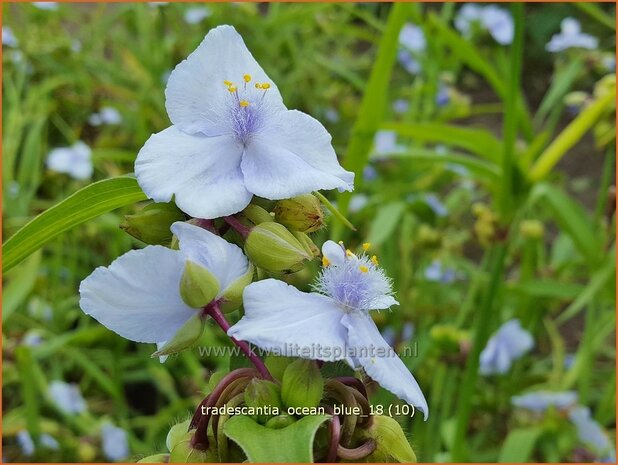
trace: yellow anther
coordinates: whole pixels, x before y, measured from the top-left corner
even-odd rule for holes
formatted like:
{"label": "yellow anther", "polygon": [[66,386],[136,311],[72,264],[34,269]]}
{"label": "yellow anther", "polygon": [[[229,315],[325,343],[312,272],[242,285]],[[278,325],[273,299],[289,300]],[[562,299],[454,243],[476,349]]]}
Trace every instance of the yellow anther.
{"label": "yellow anther", "polygon": [[338,241],[338,244],[343,246],[344,244],[344,242],[342,241]]}
{"label": "yellow anther", "polygon": [[371,258],[371,262],[376,266],[380,265],[379,264],[376,254],[375,256],[374,254]]}
{"label": "yellow anther", "polygon": [[259,83],[255,83],[255,87],[256,89],[260,89],[261,88],[261,84]]}
{"label": "yellow anther", "polygon": [[271,85],[268,83],[263,83],[261,86],[261,88],[265,90],[269,89]]}
{"label": "yellow anther", "polygon": [[231,85],[228,87],[228,91],[232,93],[236,92],[237,91],[237,87],[233,85]]}
{"label": "yellow anther", "polygon": [[363,250],[366,251],[371,247],[371,244],[368,242],[364,243],[362,245]]}
{"label": "yellow anther", "polygon": [[246,83],[250,82],[252,78],[251,77],[249,74],[245,74],[244,76],[243,74],[243,79]]}
{"label": "yellow anther", "polygon": [[328,267],[330,264],[330,262],[326,256],[323,256],[322,259],[322,264],[324,267]]}
{"label": "yellow anther", "polygon": [[249,106],[250,103],[246,100],[241,100],[239,103],[241,107],[245,107]]}
{"label": "yellow anther", "polygon": [[349,257],[353,256],[353,253],[348,249],[346,249],[346,255]]}
{"label": "yellow anther", "polygon": [[367,273],[369,271],[368,267],[367,267],[363,265],[362,264],[359,268],[359,270],[363,273]]}
{"label": "yellow anther", "polygon": [[228,86],[228,87],[233,85],[233,82],[232,82],[228,80],[224,80],[223,83],[224,81],[224,85]]}

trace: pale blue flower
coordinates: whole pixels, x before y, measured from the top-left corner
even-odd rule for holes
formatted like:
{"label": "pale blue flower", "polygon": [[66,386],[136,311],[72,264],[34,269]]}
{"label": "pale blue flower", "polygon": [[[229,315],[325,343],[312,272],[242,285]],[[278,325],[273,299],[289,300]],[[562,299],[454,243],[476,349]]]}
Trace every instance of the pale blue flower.
{"label": "pale blue flower", "polygon": [[572,368],[574,363],[575,363],[576,358],[576,354],[575,354],[570,353],[565,355],[564,360],[564,368],[568,370]]}
{"label": "pale blue flower", "polygon": [[615,73],[616,69],[616,61],[615,56],[611,55],[607,55],[603,57],[602,61],[603,65],[607,70],[608,72]]}
{"label": "pale blue flower", "polygon": [[386,155],[403,152],[406,148],[397,143],[397,135],[395,131],[387,130],[380,130],[375,133],[374,140],[374,153],[377,155]]}
{"label": "pale blue flower", "polygon": [[552,407],[562,411],[566,410],[575,404],[578,398],[576,391],[553,392],[551,391],[536,391],[517,396],[511,397],[511,403],[516,407],[538,413],[543,413]]}
{"label": "pale blue flower", "polygon": [[18,41],[13,32],[10,26],[2,26],[2,44],[3,46],[12,47],[17,47],[18,45]]}
{"label": "pale blue flower", "polygon": [[107,106],[100,109],[100,111],[92,114],[87,121],[93,126],[108,125],[119,125],[122,121],[122,116],[119,111],[115,108]]}
{"label": "pale blue flower", "polygon": [[401,337],[403,342],[407,342],[411,340],[414,335],[415,331],[415,327],[413,323],[409,322],[406,322],[403,326],[402,331],[402,335]]}
{"label": "pale blue flower", "polygon": [[72,51],[76,53],[77,53],[81,52],[82,48],[82,42],[77,39],[73,39],[70,46]]}
{"label": "pale blue flower", "polygon": [[576,19],[568,17],[561,21],[561,32],[553,35],[551,39],[546,45],[546,50],[554,53],[563,51],[570,48],[580,48],[592,50],[598,48],[598,39],[591,35],[581,32],[581,25]]}
{"label": "pale blue flower", "polygon": [[281,281],[270,279],[255,282],[246,287],[243,294],[245,314],[241,320],[228,331],[229,335],[280,355],[293,356],[328,361],[345,360],[355,369],[363,368],[370,377],[402,399],[421,410],[427,419],[428,409],[426,401],[419,386],[407,368],[381,335],[370,315],[369,310],[387,309],[398,303],[393,296],[391,283],[377,263],[377,259],[363,254],[358,256],[333,241],[327,241],[322,248],[324,266],[312,293],[305,293]]}
{"label": "pale blue flower", "polygon": [[52,11],[56,11],[58,8],[58,2],[32,2],[32,5],[39,9],[43,10]]}
{"label": "pale blue flower", "polygon": [[366,181],[372,181],[378,178],[378,173],[376,169],[372,166],[370,165],[366,165],[363,170],[363,180]]}
{"label": "pale blue flower", "polygon": [[430,193],[424,195],[424,199],[426,203],[438,217],[443,217],[448,214],[448,210],[446,207],[435,194]]}
{"label": "pale blue flower", "polygon": [[482,6],[478,4],[469,3],[462,6],[458,12],[454,22],[456,29],[465,37],[471,37],[475,29],[487,30],[492,37],[501,45],[506,45],[512,42],[514,34],[514,25],[512,17],[508,11],[495,5]]}
{"label": "pale blue flower", "polygon": [[332,108],[327,108],[324,113],[324,116],[326,120],[332,123],[336,123],[340,121],[340,117],[339,113],[336,109]]}
{"label": "pale blue flower", "polygon": [[426,281],[439,282],[446,284],[449,284],[454,282],[456,278],[456,272],[451,268],[445,268],[442,263],[438,260],[433,260],[429,266],[425,270],[424,274]]}
{"label": "pale blue flower", "polygon": [[437,106],[440,107],[446,106],[450,101],[450,90],[447,86],[441,85],[438,90],[435,101]]}
{"label": "pale blue flower", "polygon": [[484,375],[499,374],[504,374],[509,370],[513,362],[520,358],[532,349],[534,345],[534,341],[531,334],[521,327],[519,320],[515,319],[505,322],[490,339],[480,355],[480,373]]}
{"label": "pale blue flower", "polygon": [[186,23],[191,24],[197,24],[201,23],[205,19],[212,15],[211,9],[205,6],[195,7],[187,9],[184,14],[184,19]]}
{"label": "pale blue flower", "polygon": [[71,384],[56,380],[51,382],[48,388],[48,395],[55,405],[63,412],[69,414],[79,414],[85,412],[87,408],[86,402],[83,397],[77,384]]}
{"label": "pale blue flower", "polygon": [[402,99],[398,99],[393,102],[393,111],[398,114],[401,114],[406,113],[409,109],[410,104],[408,100]]}
{"label": "pale blue flower", "polygon": [[589,408],[580,406],[570,411],[569,418],[576,428],[579,440],[596,455],[601,461],[613,463],[616,459],[615,447],[610,440],[608,435],[603,429],[600,424],[593,419]]}
{"label": "pale blue flower", "polygon": [[369,197],[364,194],[354,194],[350,199],[349,206],[348,204],[348,209],[350,213],[355,213],[363,209],[367,205],[369,201]]}
{"label": "pale blue flower", "polygon": [[479,5],[474,3],[467,3],[460,8],[454,20],[455,28],[465,37],[470,37],[473,31],[473,26],[476,22],[480,26],[483,8]]}
{"label": "pale blue flower", "polygon": [[180,282],[187,260],[211,272],[219,284],[219,290],[215,298],[224,300],[227,290],[252,273],[253,269],[239,247],[204,229],[188,223],[176,222],[170,228],[179,241],[179,251],[160,246],[148,246],[143,249],[130,251],[117,259],[108,267],[99,267],[80,284],[80,306],[84,312],[124,338],[138,342],[158,343],[159,350],[165,342],[173,338],[176,333],[198,310],[187,306],[180,296]]}
{"label": "pale blue flower", "polygon": [[33,455],[35,451],[35,447],[34,442],[29,432],[25,430],[22,430],[17,433],[17,441],[21,448],[23,454],[27,456]]}
{"label": "pale blue flower", "polygon": [[53,171],[67,174],[73,178],[79,180],[86,180],[91,178],[93,173],[93,166],[91,157],[92,151],[84,142],[79,141],[69,147],[62,147],[53,149],[48,155],[46,162],[48,168]]}
{"label": "pale blue flower", "polygon": [[340,166],[331,143],[331,136],[318,121],[304,113],[286,108],[277,88],[255,60],[234,28],[230,26],[220,26],[210,31],[195,51],[175,68],[168,81],[166,91],[166,107],[173,125],[150,138],[138,154],[135,165],[135,173],[140,186],[149,197],[159,202],[169,202],[173,196],[180,209],[194,217],[211,219],[233,214],[245,208],[254,195],[273,200],[282,199],[322,189],[352,190],[354,175]]}
{"label": "pale blue flower", "polygon": [[22,344],[29,347],[38,347],[43,342],[43,338],[39,331],[33,330],[29,330],[24,336],[22,340]]}
{"label": "pale blue flower", "polygon": [[109,460],[115,462],[126,459],[130,454],[128,439],[126,431],[109,423],[105,423],[102,427],[101,431],[102,437],[102,447],[105,457]]}
{"label": "pale blue flower", "polygon": [[402,28],[399,35],[399,41],[400,47],[398,53],[398,59],[401,65],[411,74],[418,74],[421,69],[420,63],[417,60],[417,56],[426,50],[426,40],[423,30],[419,27],[410,23],[406,23]]}

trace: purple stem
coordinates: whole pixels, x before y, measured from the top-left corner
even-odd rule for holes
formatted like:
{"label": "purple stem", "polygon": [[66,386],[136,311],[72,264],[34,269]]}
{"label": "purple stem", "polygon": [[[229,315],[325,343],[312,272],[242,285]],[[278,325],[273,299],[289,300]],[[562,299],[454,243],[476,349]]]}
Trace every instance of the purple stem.
{"label": "purple stem", "polygon": [[[240,341],[235,338],[230,336],[230,338],[234,344],[240,348],[253,364],[264,379],[272,381],[273,379],[263,361],[253,352],[248,343],[244,341]],[[217,301],[214,301],[204,308],[205,313],[211,316],[218,325],[226,334],[231,327],[222,312]]]}
{"label": "purple stem", "polygon": [[235,217],[233,216],[227,216],[223,218],[225,222],[241,235],[245,239],[249,236],[250,228],[246,226]]}

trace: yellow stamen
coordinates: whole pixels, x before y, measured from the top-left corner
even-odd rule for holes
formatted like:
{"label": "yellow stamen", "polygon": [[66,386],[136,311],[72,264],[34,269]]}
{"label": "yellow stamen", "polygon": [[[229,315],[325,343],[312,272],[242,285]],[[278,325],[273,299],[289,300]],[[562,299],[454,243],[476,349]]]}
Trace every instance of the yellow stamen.
{"label": "yellow stamen", "polygon": [[325,268],[326,267],[330,265],[330,262],[326,256],[323,256],[322,259],[322,264]]}
{"label": "yellow stamen", "polygon": [[261,84],[259,83],[255,83],[255,87],[256,89],[260,89],[261,88]]}
{"label": "yellow stamen", "polygon": [[371,258],[371,262],[376,266],[380,265],[379,264],[376,254],[375,256],[374,254]]}
{"label": "yellow stamen", "polygon": [[236,92],[237,91],[237,87],[233,85],[231,85],[228,87],[228,91],[232,93]]}
{"label": "yellow stamen", "polygon": [[268,83],[263,83],[261,86],[261,88],[265,90],[269,89],[271,85]]}
{"label": "yellow stamen", "polygon": [[233,82],[232,82],[228,80],[225,80],[223,81],[224,85],[228,86],[228,87],[233,85]]}
{"label": "yellow stamen", "polygon": [[245,74],[243,77],[244,82],[248,83],[249,82],[251,81],[251,76],[249,74]]}
{"label": "yellow stamen", "polygon": [[350,257],[354,254],[348,249],[346,249],[346,254],[349,258]]}
{"label": "yellow stamen", "polygon": [[369,271],[368,267],[361,265],[359,268],[359,270],[363,273],[367,273]]}
{"label": "yellow stamen", "polygon": [[239,103],[241,107],[245,107],[249,106],[250,103],[246,100],[241,100]]}
{"label": "yellow stamen", "polygon": [[344,242],[342,241],[338,241],[338,244],[343,246],[344,244]]}
{"label": "yellow stamen", "polygon": [[368,242],[364,243],[362,245],[363,250],[366,251],[371,247],[371,244]]}

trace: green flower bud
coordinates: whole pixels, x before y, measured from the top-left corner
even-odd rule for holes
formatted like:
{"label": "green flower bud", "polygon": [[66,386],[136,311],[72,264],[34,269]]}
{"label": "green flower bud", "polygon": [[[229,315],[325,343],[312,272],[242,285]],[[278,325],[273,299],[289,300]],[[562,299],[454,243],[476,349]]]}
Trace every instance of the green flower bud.
{"label": "green flower bud", "polygon": [[96,460],[97,454],[97,450],[94,445],[89,442],[82,440],[79,444],[77,448],[77,453],[80,460],[85,463],[90,463]]}
{"label": "green flower bud", "polygon": [[155,454],[157,455],[153,455],[145,457],[138,461],[136,462],[139,463],[168,463],[169,461],[170,455],[168,454]]}
{"label": "green flower bud", "polygon": [[430,331],[430,336],[435,345],[440,351],[441,353],[450,354],[458,353],[461,347],[461,343],[466,340],[468,336],[466,332],[462,331],[455,327],[450,325],[434,325]]}
{"label": "green flower bud", "polygon": [[245,287],[250,284],[253,280],[255,268],[250,262],[246,273],[230,284],[222,295],[223,299],[220,305],[221,310],[225,313],[236,310],[242,303],[242,295]]}
{"label": "green flower bud", "polygon": [[301,408],[306,407],[310,408],[317,407],[322,397],[324,385],[323,379],[319,369],[314,361],[303,359],[298,359],[289,365],[285,370],[282,381],[282,400],[286,407]]}
{"label": "green flower bud", "polygon": [[368,456],[363,461],[371,463],[390,463],[394,462],[403,463],[416,463],[417,458],[400,425],[395,419],[388,416],[373,416],[373,421],[368,430],[363,431],[364,439],[373,438],[376,442],[376,449]]}
{"label": "green flower bud", "polygon": [[208,304],[215,299],[219,290],[219,281],[210,271],[194,262],[190,261],[186,261],[184,270],[180,284],[180,294],[184,302],[189,306],[195,308],[201,308]]}
{"label": "green flower bud", "polygon": [[167,342],[162,348],[152,354],[152,357],[165,356],[177,353],[192,346],[197,342],[203,333],[205,325],[205,318],[202,317],[199,312],[196,312],[175,334],[172,339]]}
{"label": "green flower bud", "polygon": [[281,224],[273,222],[265,222],[254,227],[249,234],[245,243],[245,251],[250,260],[259,267],[271,272],[293,272],[298,271],[304,266],[304,262],[312,258],[297,239],[293,236],[291,232]]}
{"label": "green flower bud", "polygon": [[166,446],[169,452],[183,439],[189,429],[190,419],[172,426],[166,438]]}
{"label": "green flower bud", "polygon": [[274,378],[280,381],[283,379],[283,375],[288,365],[296,360],[292,357],[269,355],[267,355],[264,362],[268,370]]}
{"label": "green flower bud", "polygon": [[245,217],[255,225],[257,225],[266,222],[274,222],[274,217],[268,211],[261,207],[253,204],[249,204],[242,212]]}
{"label": "green flower bud", "polygon": [[125,232],[147,244],[151,244],[168,245],[172,239],[172,234],[170,230],[171,225],[177,221],[184,221],[186,216],[172,203],[150,203],[138,213],[133,215],[125,215],[125,221],[119,225]]}
{"label": "green flower bud", "polygon": [[[272,409],[282,409],[281,398],[281,390],[278,385],[270,381],[255,378],[250,381],[245,390],[244,393],[245,404],[250,407],[269,407]],[[271,415],[257,415],[257,421],[262,424],[266,423],[271,417]]]}
{"label": "green flower bud", "polygon": [[295,231],[291,231],[294,236],[301,244],[306,252],[314,257],[320,257],[321,253],[320,249],[315,245],[311,239],[306,233]]}
{"label": "green flower bud", "polygon": [[544,234],[544,228],[543,223],[537,220],[523,220],[520,225],[520,232],[523,237],[531,239],[541,239]]}
{"label": "green flower bud", "polygon": [[281,429],[285,428],[295,422],[297,420],[293,416],[286,414],[281,414],[283,415],[278,415],[268,420],[265,425],[267,428],[274,429]]}
{"label": "green flower bud", "polygon": [[219,461],[218,453],[215,445],[216,443],[213,437],[209,437],[210,447],[205,451],[193,448],[191,442],[194,435],[195,431],[189,431],[184,434],[172,449],[170,452],[169,463],[214,463]]}
{"label": "green flower bud", "polygon": [[316,231],[324,225],[324,214],[319,199],[311,194],[305,194],[289,199],[279,200],[276,204],[274,210],[276,220],[290,229],[296,231],[307,233]]}

